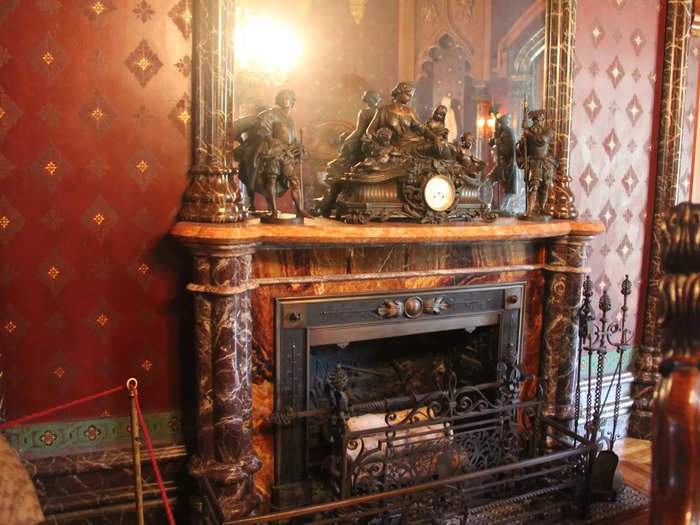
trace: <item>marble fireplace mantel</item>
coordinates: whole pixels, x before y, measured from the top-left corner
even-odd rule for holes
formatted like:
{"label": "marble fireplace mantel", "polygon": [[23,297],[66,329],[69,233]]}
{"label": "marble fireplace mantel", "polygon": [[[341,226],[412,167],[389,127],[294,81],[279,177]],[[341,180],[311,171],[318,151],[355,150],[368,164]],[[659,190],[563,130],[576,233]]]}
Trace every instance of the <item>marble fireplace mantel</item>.
{"label": "marble fireplace mantel", "polygon": [[605,230],[602,223],[556,220],[543,224],[502,218],[493,224],[463,223],[436,225],[397,223],[350,225],[327,219],[312,219],[300,226],[265,225],[256,220],[230,224],[178,222],[170,233],[190,250],[195,264],[189,289],[194,294],[198,392],[197,449],[190,462],[190,472],[196,477],[206,477],[212,490],[205,491],[203,498],[215,498],[226,519],[236,519],[261,510],[273,491],[274,446],[271,436],[263,431],[265,417],[273,411],[275,337],[275,298],[434,289],[475,284],[525,282],[525,314],[522,362],[528,372],[541,378],[546,414],[568,424],[572,420],[578,325],[577,315],[583,279],[587,271],[587,249],[592,238]]}
{"label": "marble fireplace mantel", "polygon": [[246,222],[229,224],[179,222],[171,229],[171,234],[187,245],[194,243],[209,244],[229,243],[234,244],[259,243],[266,245],[312,246],[397,244],[450,243],[525,240],[560,237],[569,235],[582,236],[595,236],[605,231],[602,223],[561,220],[546,222],[531,222],[504,218],[500,218],[494,223],[452,223],[437,225],[406,223],[376,223],[364,225],[351,225],[328,219],[305,219],[304,226],[287,226],[262,224],[255,218]]}

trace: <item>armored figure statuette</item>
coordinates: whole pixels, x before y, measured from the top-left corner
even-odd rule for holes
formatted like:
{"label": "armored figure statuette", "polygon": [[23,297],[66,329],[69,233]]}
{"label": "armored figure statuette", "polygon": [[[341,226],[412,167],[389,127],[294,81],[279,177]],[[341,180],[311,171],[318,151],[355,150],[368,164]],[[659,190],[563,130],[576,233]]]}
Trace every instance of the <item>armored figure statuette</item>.
{"label": "armored figure statuette", "polygon": [[552,129],[546,125],[546,114],[544,110],[540,109],[527,114],[532,123],[529,127],[523,126],[523,133],[516,147],[516,151],[518,167],[524,169],[527,186],[527,209],[525,214],[517,217],[529,220],[547,220],[551,218],[546,209],[550,189],[552,185],[556,162],[550,153],[550,148],[554,138]]}
{"label": "armored figure statuette", "polygon": [[[295,102],[295,95],[293,91],[285,89],[278,92],[275,101],[276,107],[267,109],[252,117],[244,117],[234,122],[232,135],[242,143],[233,151],[234,159],[239,162],[240,179],[246,186],[251,205],[251,210],[254,211],[254,196],[256,192],[262,194],[267,202],[270,213],[261,215],[261,220],[268,220],[272,222],[299,222],[300,218],[312,216],[304,209],[302,197],[300,175],[295,174],[295,167],[300,161],[305,152],[303,145],[296,141],[295,126],[290,114]],[[290,191],[296,210],[296,216],[287,217],[278,210],[276,198]]]}

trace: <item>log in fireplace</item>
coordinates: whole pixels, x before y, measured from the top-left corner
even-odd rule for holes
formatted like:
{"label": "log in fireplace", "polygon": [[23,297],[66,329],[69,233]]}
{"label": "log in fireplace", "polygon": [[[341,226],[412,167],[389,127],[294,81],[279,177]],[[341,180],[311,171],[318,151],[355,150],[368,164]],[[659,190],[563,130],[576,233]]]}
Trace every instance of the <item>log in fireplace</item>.
{"label": "log in fireplace", "polygon": [[[527,223],[501,218],[494,224],[415,225],[409,224],[354,226],[317,218],[295,227],[262,225],[255,222],[236,224],[177,223],[171,232],[192,251],[195,271],[188,288],[195,296],[198,403],[198,444],[189,470],[202,484],[198,510],[215,522],[252,523],[283,520],[306,514],[339,523],[338,513],[346,508],[349,520],[394,510],[404,523],[414,507],[444,509],[444,516],[465,516],[479,502],[461,489],[492,483],[500,503],[523,497],[518,486],[533,494],[553,488],[537,483],[578,470],[590,444],[568,432],[573,428],[578,317],[588,242],[603,230],[601,224],[572,221]],[[353,430],[350,418],[367,414],[399,423],[395,436],[384,429],[371,446],[380,450],[412,450],[403,431],[419,432],[436,442],[453,443],[467,430],[495,417],[500,423],[498,436],[507,437],[509,430],[542,416],[535,443],[562,444],[563,450],[551,452],[526,439],[518,461],[506,460],[479,470],[463,469],[457,474],[393,488],[383,475],[384,490],[371,493],[342,474],[348,449],[359,433],[379,434],[376,428]],[[519,363],[525,376],[533,376],[517,399],[498,401],[499,376],[490,375],[500,358],[509,378]],[[276,507],[313,501],[315,484],[324,471],[336,485],[331,502],[321,509],[297,508],[264,517]],[[411,419],[410,413],[424,411],[429,396],[453,397],[447,412],[433,411],[424,424]],[[461,394],[485,397],[481,411],[454,412],[454,399]],[[269,432],[269,418],[289,416],[291,426]],[[412,341],[406,358],[404,337]],[[447,461],[435,459],[445,474]],[[535,401],[536,385],[541,387],[540,401]],[[447,375],[438,380],[442,361]],[[492,338],[496,346],[478,343]],[[429,344],[424,356],[418,344]]]}

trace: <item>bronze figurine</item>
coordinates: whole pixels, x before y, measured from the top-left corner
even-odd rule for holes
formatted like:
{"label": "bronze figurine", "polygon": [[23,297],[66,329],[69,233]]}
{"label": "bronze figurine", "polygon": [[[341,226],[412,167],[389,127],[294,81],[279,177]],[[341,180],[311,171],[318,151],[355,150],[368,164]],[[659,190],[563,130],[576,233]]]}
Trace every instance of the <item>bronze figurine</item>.
{"label": "bronze figurine", "polygon": [[523,133],[516,147],[516,159],[519,167],[524,170],[527,183],[527,206],[526,213],[518,216],[518,218],[529,220],[550,220],[551,216],[546,212],[546,207],[550,189],[552,185],[556,161],[550,154],[549,150],[554,138],[552,128],[546,126],[546,114],[543,109],[532,111],[527,114],[533,124],[529,127],[523,126]]}
{"label": "bronze figurine", "polygon": [[346,136],[341,136],[342,143],[339,152],[339,157],[328,163],[326,182],[329,191],[320,204],[318,214],[328,217],[335,204],[338,195],[343,188],[343,176],[350,168],[362,160],[364,156],[363,145],[366,145],[365,134],[368,127],[377,112],[377,108],[381,100],[381,96],[379,92],[372,90],[364,91],[362,101],[367,104],[367,108],[359,111],[356,124],[354,130]]}
{"label": "bronze figurine", "polygon": [[347,162],[341,149],[341,157],[329,163],[329,173],[333,171],[333,185],[321,211],[328,217],[334,208],[337,217],[351,223],[364,223],[372,219],[384,220],[395,217],[409,217],[425,222],[442,222],[458,217],[471,219],[477,217],[492,221],[496,218],[490,211],[490,191],[483,192],[480,173],[485,165],[471,154],[471,138],[464,146],[464,151],[448,141],[449,130],[445,126],[446,106],[436,107],[430,120],[423,124],[409,105],[413,94],[413,86],[408,82],[399,82],[392,92],[392,101],[388,104],[378,107],[362,138],[361,159],[339,175],[334,170]]}
{"label": "bronze figurine", "polygon": [[363,158],[362,145],[367,128],[377,112],[377,108],[381,100],[381,96],[378,91],[369,90],[364,92],[362,99],[367,105],[367,108],[359,111],[355,128],[351,133],[344,137],[340,149],[338,158],[328,164],[328,173],[330,177],[340,176],[351,167]]}
{"label": "bronze figurine", "polygon": [[426,127],[432,131],[436,135],[440,135],[445,128],[446,130],[446,125],[445,121],[447,116],[448,110],[445,105],[438,105],[434,110],[431,119],[426,122]]}
{"label": "bronze figurine", "polygon": [[[246,185],[252,211],[254,211],[254,196],[256,192],[262,194],[268,203],[269,213],[261,214],[261,220],[268,222],[298,223],[311,216],[304,208],[300,186],[300,175],[295,174],[295,167],[305,152],[303,145],[296,142],[294,121],[289,114],[295,103],[295,93],[291,90],[285,89],[278,92],[275,98],[276,107],[262,111],[253,117],[244,117],[233,122],[233,136],[242,142],[233,152],[234,159],[239,163],[240,180]],[[296,209],[296,215],[282,214],[277,207],[276,198],[282,195],[289,190]]]}
{"label": "bronze figurine", "polygon": [[514,132],[510,125],[510,114],[497,115],[494,131],[494,135],[489,141],[489,145],[494,148],[496,159],[496,164],[487,176],[489,180],[499,183],[504,193],[503,201],[499,203],[498,214],[504,216],[513,216],[517,212],[525,210],[518,210],[516,201],[521,191],[520,177],[516,167],[516,142]]}
{"label": "bronze figurine", "polygon": [[460,137],[460,141],[457,147],[457,161],[465,168],[467,175],[478,180],[479,180],[481,171],[485,168],[486,164],[485,162],[477,158],[473,153],[472,148],[474,144],[474,138],[472,132],[466,132]]}

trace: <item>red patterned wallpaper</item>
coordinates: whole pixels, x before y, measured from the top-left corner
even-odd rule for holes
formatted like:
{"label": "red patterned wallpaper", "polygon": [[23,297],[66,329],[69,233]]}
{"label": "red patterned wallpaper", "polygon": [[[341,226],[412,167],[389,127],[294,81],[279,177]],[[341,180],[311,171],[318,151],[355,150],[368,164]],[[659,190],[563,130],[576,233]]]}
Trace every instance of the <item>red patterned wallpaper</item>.
{"label": "red patterned wallpaper", "polygon": [[[0,332],[8,418],[12,418],[120,384],[131,375],[140,378],[144,410],[163,410],[179,405],[178,319],[182,284],[177,281],[188,261],[165,235],[178,209],[189,161],[190,12],[187,0],[148,1],[126,0],[6,0],[0,4],[0,237],[2,256],[0,263]],[[53,416],[57,419],[126,413],[126,397],[117,395]]]}
{"label": "red patterned wallpaper", "polygon": [[650,151],[653,126],[653,105],[657,66],[656,55],[660,13],[658,0],[579,0],[577,9],[576,52],[573,98],[570,173],[577,206],[582,218],[601,220],[608,230],[593,241],[590,263],[597,293],[610,286],[613,305],[618,304],[620,284],[628,273],[633,283],[630,313],[633,319],[637,312],[646,230],[648,185],[650,178]]}
{"label": "red patterned wallpaper", "polygon": [[[187,332],[190,305],[182,298],[189,257],[166,236],[179,207],[189,160],[189,110],[191,35],[189,0],[6,0],[0,3],[0,241],[0,345],[6,380],[7,417],[12,418],[115,385],[133,375],[140,378],[144,410],[181,409],[180,390],[191,368],[180,363],[189,354]],[[302,67],[291,73],[285,87],[296,89],[299,101],[294,114],[299,127],[330,119],[355,120],[363,89],[380,89],[387,99],[398,71],[398,0],[369,1],[362,12],[352,11],[350,2],[295,1],[286,3],[270,2],[278,18],[292,14],[308,23]],[[59,419],[126,413],[126,400],[118,396],[61,413]],[[271,103],[278,86],[248,93],[243,103]]]}
{"label": "red patterned wallpaper", "polygon": [[[7,415],[11,418],[114,385],[133,374],[141,379],[145,410],[180,408],[180,348],[187,345],[178,328],[178,316],[188,313],[181,292],[188,259],[165,235],[178,209],[190,152],[187,138],[190,59],[190,26],[187,0],[6,0],[0,4],[0,266],[0,339],[6,378]],[[636,309],[644,236],[659,11],[656,0],[579,0],[572,128],[571,174],[578,207],[584,217],[602,219],[609,231],[594,243],[591,262],[597,287],[618,286],[627,271],[636,283],[632,309]],[[395,0],[385,12],[377,8],[378,2],[367,2],[363,20],[357,25],[349,12],[317,14],[327,30],[337,18],[352,38],[337,33],[326,43],[330,61],[318,60],[315,70],[326,72],[311,89],[299,77],[290,81],[299,92],[298,119],[305,124],[334,114],[308,114],[317,102],[326,111],[346,90],[357,91],[363,83],[387,92],[396,78],[397,53],[388,43],[396,36]],[[61,418],[125,413],[125,400],[115,397],[72,410]],[[367,70],[361,81],[339,81],[343,72],[350,75]],[[346,42],[358,45],[358,53],[347,52]],[[371,47],[372,34],[385,43]]]}

